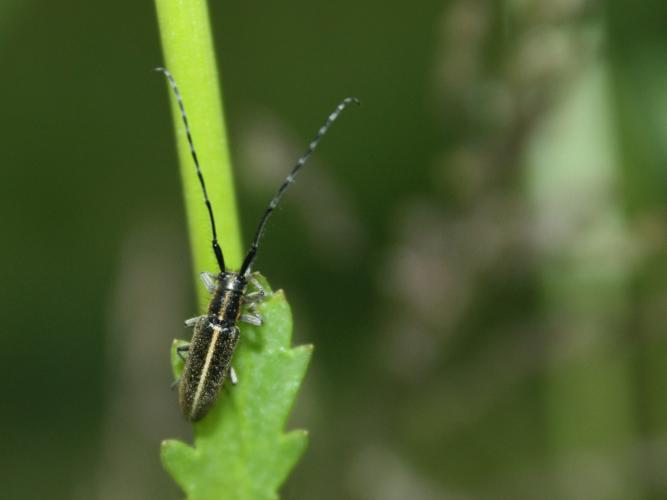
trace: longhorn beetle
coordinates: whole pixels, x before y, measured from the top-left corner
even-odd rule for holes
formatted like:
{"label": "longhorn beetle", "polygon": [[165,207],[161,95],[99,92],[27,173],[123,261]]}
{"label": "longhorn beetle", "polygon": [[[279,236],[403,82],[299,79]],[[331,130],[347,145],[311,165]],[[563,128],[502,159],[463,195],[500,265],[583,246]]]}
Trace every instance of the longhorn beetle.
{"label": "longhorn beetle", "polygon": [[[242,321],[258,326],[262,325],[262,319],[256,310],[256,304],[264,299],[266,293],[257,278],[257,274],[251,271],[268,219],[281,200],[284,194],[339,114],[352,102],[360,104],[356,98],[346,97],[328,117],[324,124],[277,191],[260,220],[250,247],[238,271],[226,270],[222,250],[218,242],[213,212],[194,145],[182,97],[172,74],[166,68],[155,68],[165,75],[177,101],[197,175],[201,186],[212,229],[212,247],[220,272],[216,273],[201,272],[202,281],[211,295],[207,314],[186,320],[185,325],[194,328],[191,342],[177,348],[177,352],[185,362],[183,372],[179,381],[179,402],[182,414],[189,421],[197,421],[204,417],[215,402],[228,373],[233,385],[238,381],[231,362],[239,337],[238,321]],[[249,283],[255,290],[248,292]],[[184,351],[188,353],[187,358],[183,358]]]}

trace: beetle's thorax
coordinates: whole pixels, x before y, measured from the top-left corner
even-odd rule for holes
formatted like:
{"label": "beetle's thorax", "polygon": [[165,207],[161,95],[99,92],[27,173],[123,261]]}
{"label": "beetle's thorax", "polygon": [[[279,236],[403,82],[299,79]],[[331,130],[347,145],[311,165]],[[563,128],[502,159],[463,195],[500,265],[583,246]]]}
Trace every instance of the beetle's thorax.
{"label": "beetle's thorax", "polygon": [[237,322],[241,313],[241,301],[247,287],[247,279],[235,272],[225,272],[219,274],[217,282],[218,285],[211,298],[208,311],[210,316],[215,316],[219,322],[232,324]]}

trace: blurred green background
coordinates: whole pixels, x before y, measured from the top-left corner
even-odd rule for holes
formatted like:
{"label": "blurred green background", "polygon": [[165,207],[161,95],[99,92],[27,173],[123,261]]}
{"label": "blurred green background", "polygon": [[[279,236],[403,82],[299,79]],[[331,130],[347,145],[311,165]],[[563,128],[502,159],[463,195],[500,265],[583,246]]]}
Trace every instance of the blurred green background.
{"label": "blurred green background", "polygon": [[[357,95],[364,103],[337,123],[271,223],[257,265],[276,288],[284,288],[295,313],[297,343],[315,343],[315,354],[290,425],[310,429],[311,445],[282,491],[285,499],[667,499],[667,162],[667,2],[561,0],[366,2],[213,2],[211,7],[246,239],[276,187],[333,106],[345,95]],[[151,69],[162,63],[153,3],[5,0],[0,5],[1,130],[0,227],[3,398],[0,416],[0,497],[4,499],[176,499],[181,495],[158,463],[159,442],[166,437],[189,437],[189,427],[179,419],[168,363],[171,338],[187,336],[181,320],[196,313],[166,85]]]}

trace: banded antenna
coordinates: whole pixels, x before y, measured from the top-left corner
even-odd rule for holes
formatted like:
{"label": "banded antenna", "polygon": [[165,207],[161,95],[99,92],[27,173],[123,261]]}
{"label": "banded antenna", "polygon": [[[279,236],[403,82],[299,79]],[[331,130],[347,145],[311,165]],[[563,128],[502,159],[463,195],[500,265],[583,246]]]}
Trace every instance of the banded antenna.
{"label": "banded antenna", "polygon": [[212,207],[208,197],[205,182],[200,167],[197,154],[194,145],[184,104],[178,87],[171,73],[166,68],[158,67],[155,70],[164,74],[176,98],[180,111],[191,153],[195,166],[197,174],[203,193],[210,220],[212,231],[212,246],[219,267],[221,272],[225,272],[225,267],[223,254],[218,242],[215,222]]}
{"label": "banded antenna", "polygon": [[299,172],[303,167],[333,123],[347,106],[352,103],[360,104],[359,99],[352,97],[348,97],[343,100],[329,116],[323,126],[319,129],[317,134],[314,139],[310,142],[308,147],[304,154],[298,159],[295,165],[270,202],[260,221],[250,248],[245,258],[239,271],[239,276],[244,276],[249,270],[256,256],[260,241],[265,231],[269,217],[280,202],[285,192],[294,181]]}

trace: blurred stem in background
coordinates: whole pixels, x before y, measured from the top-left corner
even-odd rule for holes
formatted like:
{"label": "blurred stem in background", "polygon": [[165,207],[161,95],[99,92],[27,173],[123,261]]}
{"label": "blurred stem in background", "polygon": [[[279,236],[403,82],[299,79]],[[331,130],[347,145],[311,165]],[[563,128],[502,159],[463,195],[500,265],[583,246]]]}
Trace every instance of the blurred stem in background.
{"label": "blurred stem in background", "polygon": [[634,395],[630,366],[632,351],[624,334],[630,312],[628,287],[633,265],[630,233],[622,209],[623,204],[620,166],[615,139],[616,132],[607,68],[604,60],[595,50],[591,60],[584,61],[578,73],[560,92],[554,105],[535,132],[527,151],[528,189],[535,208],[535,234],[541,259],[545,305],[545,331],[549,333],[550,360],[547,364],[547,438],[555,453],[554,472],[561,498],[640,498],[640,489],[632,467],[628,467],[628,455],[635,440]]}
{"label": "blurred stem in background", "polygon": [[[220,90],[218,85],[219,77],[211,33],[207,2],[203,0],[191,0],[187,2],[176,0],[156,0],[157,13],[166,68],[173,74],[179,86],[187,112],[191,131],[209,196],[216,218],[216,226],[227,266],[233,269],[241,264],[242,250],[232,170]],[[217,265],[211,247],[211,230],[202,192],[196,173],[177,103],[170,93],[184,195],[200,308],[204,310],[209,298],[205,288],[199,285],[198,273],[202,271],[217,272]]]}
{"label": "blurred stem in background", "polygon": [[613,66],[613,79],[620,133],[618,138],[623,154],[627,206],[641,258],[638,263],[633,284],[633,316],[630,323],[639,351],[635,366],[637,378],[638,396],[635,404],[641,426],[642,450],[640,466],[647,491],[655,498],[665,498],[667,487],[665,480],[665,456],[667,428],[667,399],[664,394],[667,383],[667,106],[667,60],[664,55],[667,48],[664,25],[666,3],[648,2],[633,5],[616,0],[609,7],[610,29],[609,40]]}

